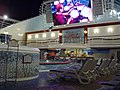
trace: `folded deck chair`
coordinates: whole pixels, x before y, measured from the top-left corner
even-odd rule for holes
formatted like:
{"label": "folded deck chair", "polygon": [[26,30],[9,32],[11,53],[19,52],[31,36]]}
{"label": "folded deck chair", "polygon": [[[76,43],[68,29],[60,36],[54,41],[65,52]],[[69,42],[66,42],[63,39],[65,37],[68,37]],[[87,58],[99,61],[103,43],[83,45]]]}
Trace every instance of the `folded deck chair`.
{"label": "folded deck chair", "polygon": [[77,78],[81,84],[89,84],[91,81],[93,77],[93,75],[89,72],[94,70],[97,63],[97,61],[95,60],[87,60],[83,66],[79,66],[78,68],[74,67],[76,68],[72,67],[68,68],[69,69],[55,70],[50,70],[49,74],[48,72],[48,77],[52,79],[53,79],[53,75],[56,75],[55,78],[64,77],[64,78],[68,77]]}
{"label": "folded deck chair", "polygon": [[109,86],[105,87],[102,87],[96,90],[115,90],[113,86]]}
{"label": "folded deck chair", "polygon": [[107,75],[108,73],[107,69],[110,63],[110,60],[106,59],[108,60],[103,60],[101,64],[96,70],[96,71],[98,75],[99,76],[103,75]]}
{"label": "folded deck chair", "polygon": [[97,74],[95,71],[96,70],[96,66],[98,62],[98,60],[93,60],[93,64],[91,66],[90,64],[89,70],[91,71],[89,71],[92,76],[93,79],[96,80]]}
{"label": "folded deck chair", "polygon": [[99,83],[102,85],[102,89],[105,88],[103,89],[114,90],[119,90],[118,87],[119,89],[120,81],[110,80],[112,81],[107,81]]}
{"label": "folded deck chair", "polygon": [[118,72],[117,71],[117,60],[113,59],[112,60],[107,69],[109,74],[112,73]]}
{"label": "folded deck chair", "polygon": [[112,81],[104,81],[100,83],[102,86],[116,86],[120,85],[120,81],[110,80]]}

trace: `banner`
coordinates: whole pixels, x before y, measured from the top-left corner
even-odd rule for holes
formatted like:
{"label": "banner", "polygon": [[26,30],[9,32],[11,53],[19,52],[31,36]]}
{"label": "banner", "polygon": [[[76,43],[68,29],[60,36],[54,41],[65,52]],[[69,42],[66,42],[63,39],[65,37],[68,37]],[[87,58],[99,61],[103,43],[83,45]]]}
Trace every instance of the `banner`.
{"label": "banner", "polygon": [[62,35],[62,39],[63,43],[84,43],[84,28],[79,28],[81,29],[68,30],[64,30],[62,33],[63,37]]}

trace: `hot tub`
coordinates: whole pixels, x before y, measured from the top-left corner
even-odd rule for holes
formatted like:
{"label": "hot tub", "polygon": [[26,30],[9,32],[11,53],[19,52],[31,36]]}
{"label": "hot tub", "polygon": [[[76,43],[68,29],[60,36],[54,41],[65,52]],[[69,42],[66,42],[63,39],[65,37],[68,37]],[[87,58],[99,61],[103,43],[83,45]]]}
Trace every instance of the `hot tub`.
{"label": "hot tub", "polygon": [[[3,44],[1,45],[0,46],[0,82],[11,81],[22,81],[34,79],[38,77],[39,75],[38,69],[39,61],[39,49],[37,48],[33,48],[25,46],[13,47],[8,47],[8,45]],[[27,55],[31,57],[30,63],[29,60],[26,62],[24,62],[24,56],[26,56]]]}

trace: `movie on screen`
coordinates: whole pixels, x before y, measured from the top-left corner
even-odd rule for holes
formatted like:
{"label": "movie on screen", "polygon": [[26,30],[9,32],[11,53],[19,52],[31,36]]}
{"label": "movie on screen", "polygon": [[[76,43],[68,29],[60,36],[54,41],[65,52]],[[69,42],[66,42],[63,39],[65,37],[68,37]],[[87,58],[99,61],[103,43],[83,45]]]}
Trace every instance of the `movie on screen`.
{"label": "movie on screen", "polygon": [[54,25],[60,25],[69,24],[76,23],[85,22],[89,22],[93,20],[92,15],[91,0],[57,0],[53,2],[52,1],[51,6],[52,12]]}

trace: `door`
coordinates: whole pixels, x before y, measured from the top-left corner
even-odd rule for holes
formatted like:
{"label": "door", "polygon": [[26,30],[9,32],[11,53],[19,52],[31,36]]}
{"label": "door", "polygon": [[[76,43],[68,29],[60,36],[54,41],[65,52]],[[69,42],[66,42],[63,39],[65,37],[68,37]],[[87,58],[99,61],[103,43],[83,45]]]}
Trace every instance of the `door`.
{"label": "door", "polygon": [[120,63],[120,51],[117,51],[117,55],[118,63]]}

